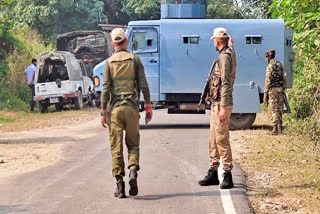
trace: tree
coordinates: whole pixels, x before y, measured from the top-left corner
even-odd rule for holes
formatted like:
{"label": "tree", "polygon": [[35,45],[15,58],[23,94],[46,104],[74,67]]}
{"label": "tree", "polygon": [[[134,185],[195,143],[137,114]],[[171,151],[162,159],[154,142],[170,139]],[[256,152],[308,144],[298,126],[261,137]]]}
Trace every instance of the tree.
{"label": "tree", "polygon": [[23,0],[25,1],[17,0],[15,5],[12,8],[15,14],[15,26],[27,25],[37,30],[43,37],[46,41],[54,41],[57,35],[63,33],[75,30],[88,29],[98,29],[98,23],[105,21],[104,8],[104,2],[99,0],[80,0],[76,1],[62,0]]}

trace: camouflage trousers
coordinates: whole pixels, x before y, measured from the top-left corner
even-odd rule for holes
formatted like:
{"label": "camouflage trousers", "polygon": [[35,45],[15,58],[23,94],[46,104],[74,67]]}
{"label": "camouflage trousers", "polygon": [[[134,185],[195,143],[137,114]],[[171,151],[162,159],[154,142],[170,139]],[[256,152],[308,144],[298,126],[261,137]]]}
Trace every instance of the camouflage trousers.
{"label": "camouflage trousers", "polygon": [[283,100],[283,89],[282,87],[278,87],[276,88],[271,88],[269,92],[269,101],[271,109],[273,122],[273,126],[282,125],[282,118],[284,101]]}
{"label": "camouflage trousers", "polygon": [[209,143],[210,169],[217,170],[220,164],[220,159],[221,157],[224,171],[231,171],[233,167],[232,160],[232,156],[231,147],[229,139],[229,123],[232,110],[232,106],[225,106],[226,114],[226,119],[220,123],[219,116],[219,105],[212,105],[211,108],[210,130]]}
{"label": "camouflage trousers", "polygon": [[139,112],[131,106],[127,105],[121,105],[112,109],[110,115],[109,136],[110,140],[110,144],[112,159],[112,173],[114,177],[118,175],[125,176],[125,166],[123,152],[123,133],[125,130],[125,141],[128,151],[128,168],[134,166],[136,170],[139,170],[139,145],[140,141],[139,126]]}

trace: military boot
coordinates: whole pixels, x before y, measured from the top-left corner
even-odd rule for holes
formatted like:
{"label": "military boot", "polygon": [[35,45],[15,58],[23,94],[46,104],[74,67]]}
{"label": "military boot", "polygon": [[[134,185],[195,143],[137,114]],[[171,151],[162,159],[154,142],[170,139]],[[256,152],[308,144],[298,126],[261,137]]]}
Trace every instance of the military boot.
{"label": "military boot", "polygon": [[138,175],[136,170],[130,170],[129,177],[129,183],[130,187],[129,191],[129,195],[134,196],[136,196],[138,193],[138,188],[137,179]]}
{"label": "military boot", "polygon": [[234,185],[231,172],[224,172],[223,175],[224,178],[220,186],[221,189],[229,189],[234,187]]}
{"label": "military boot", "polygon": [[122,182],[117,182],[116,192],[114,194],[115,197],[122,198],[126,198],[125,191],[125,185],[124,181],[120,181]]}
{"label": "military boot", "polygon": [[270,134],[274,135],[278,135],[278,129],[277,125],[274,125],[273,128],[272,133]]}
{"label": "military boot", "polygon": [[281,124],[278,124],[277,126],[278,134],[282,134],[283,129]]}
{"label": "military boot", "polygon": [[218,173],[217,170],[215,170],[209,169],[206,176],[201,180],[198,181],[198,182],[201,186],[218,185],[219,185]]}

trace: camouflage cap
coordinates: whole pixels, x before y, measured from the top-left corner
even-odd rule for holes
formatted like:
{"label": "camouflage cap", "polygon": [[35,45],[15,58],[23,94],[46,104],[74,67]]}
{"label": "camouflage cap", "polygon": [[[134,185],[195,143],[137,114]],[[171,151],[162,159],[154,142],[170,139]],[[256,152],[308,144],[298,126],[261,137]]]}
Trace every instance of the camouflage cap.
{"label": "camouflage cap", "polygon": [[218,38],[227,38],[230,36],[227,34],[227,30],[226,29],[222,27],[217,27],[219,28],[215,28],[213,31],[213,34],[211,38],[211,39]]}
{"label": "camouflage cap", "polygon": [[273,56],[274,58],[275,54],[275,50],[273,49],[269,50],[265,52],[265,57],[268,57]]}
{"label": "camouflage cap", "polygon": [[125,32],[122,28],[116,28],[112,30],[111,34],[111,38],[113,43],[119,43],[123,41],[126,37]]}

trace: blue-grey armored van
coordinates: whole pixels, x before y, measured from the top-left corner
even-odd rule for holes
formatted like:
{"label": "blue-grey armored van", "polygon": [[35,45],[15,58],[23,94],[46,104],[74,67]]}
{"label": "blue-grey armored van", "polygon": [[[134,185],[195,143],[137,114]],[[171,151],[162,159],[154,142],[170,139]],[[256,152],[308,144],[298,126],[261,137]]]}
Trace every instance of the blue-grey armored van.
{"label": "blue-grey armored van", "polygon": [[[161,6],[161,20],[135,21],[129,22],[127,29],[127,37],[129,41],[127,49],[140,57],[143,64],[150,89],[153,106],[159,106],[167,108],[169,114],[178,113],[205,113],[205,107],[211,107],[203,105],[198,112],[197,107],[203,87],[213,60],[217,58],[217,53],[210,38],[214,27],[224,27],[232,37],[237,60],[236,76],[233,93],[234,105],[230,125],[232,129],[249,128],[254,122],[256,115],[260,111],[264,90],[265,71],[267,64],[264,55],[265,50],[275,49],[277,59],[284,65],[287,77],[287,88],[292,87],[292,76],[291,65],[293,57],[292,48],[292,31],[285,29],[283,19],[205,19],[205,0],[195,0],[167,1],[163,0]],[[95,92],[99,95],[103,82],[102,75],[104,60],[94,68]]]}

